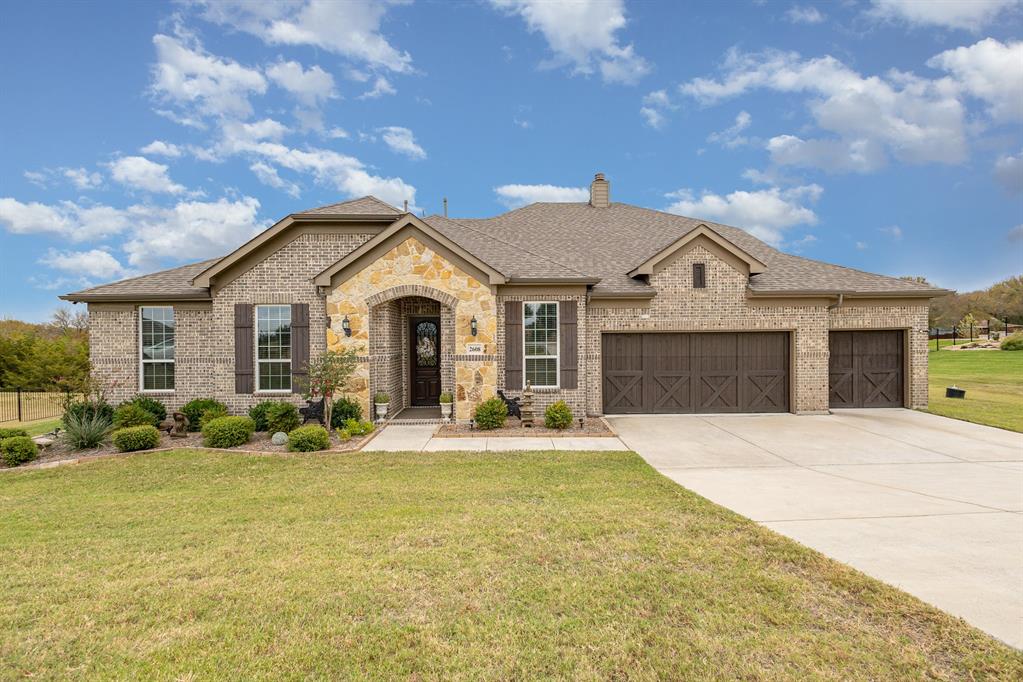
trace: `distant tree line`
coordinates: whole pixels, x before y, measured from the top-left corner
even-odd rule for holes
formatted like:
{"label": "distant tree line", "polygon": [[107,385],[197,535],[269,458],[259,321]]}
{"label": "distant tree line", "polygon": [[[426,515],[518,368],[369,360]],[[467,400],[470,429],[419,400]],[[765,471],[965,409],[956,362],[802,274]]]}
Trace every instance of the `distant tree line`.
{"label": "distant tree line", "polygon": [[[978,323],[989,319],[993,330],[1000,331],[1006,318],[1010,324],[1023,324],[1023,276],[1016,276],[997,283],[985,290],[954,294],[932,300],[930,310],[930,327],[950,328],[961,326],[964,320],[970,320],[969,316]],[[907,278],[922,282],[922,278]]]}
{"label": "distant tree line", "polygon": [[24,390],[58,390],[62,387],[82,385],[89,374],[88,321],[85,313],[59,308],[49,322],[39,324],[12,320],[0,320],[0,388],[20,388]]}

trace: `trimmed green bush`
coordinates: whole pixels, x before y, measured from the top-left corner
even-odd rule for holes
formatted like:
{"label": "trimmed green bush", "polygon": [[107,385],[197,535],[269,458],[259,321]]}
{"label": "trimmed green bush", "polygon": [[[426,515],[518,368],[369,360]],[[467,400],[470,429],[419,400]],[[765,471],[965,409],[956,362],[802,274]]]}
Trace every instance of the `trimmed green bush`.
{"label": "trimmed green bush", "polygon": [[248,416],[254,421],[256,432],[267,432],[266,413],[270,406],[280,401],[266,400],[251,407],[248,412]]}
{"label": "trimmed green bush", "polygon": [[200,429],[212,420],[224,417],[229,416],[226,407],[219,405],[204,410],[200,418],[199,423]]}
{"label": "trimmed green bush", "polygon": [[353,419],[357,421],[361,420],[363,415],[360,403],[353,399],[345,397],[334,400],[331,418],[331,427],[335,429],[344,427],[346,420]]}
{"label": "trimmed green bush", "polygon": [[103,401],[77,401],[69,404],[62,418],[63,423],[67,426],[69,417],[76,418],[80,421],[85,415],[90,414],[99,415],[109,423],[113,423],[114,410],[113,406]]}
{"label": "trimmed green bush", "polygon": [[160,433],[154,425],[140,425],[119,429],[113,435],[113,443],[121,452],[135,451],[156,448],[160,442]]}
{"label": "trimmed green bush", "polygon": [[375,425],[369,421],[362,421],[355,419],[349,419],[344,423],[343,428],[348,431],[351,436],[362,436],[371,433],[375,430]]}
{"label": "trimmed green bush", "polygon": [[478,428],[482,430],[489,430],[502,427],[505,423],[508,414],[506,404],[499,398],[491,398],[479,404],[474,413],[474,419]]}
{"label": "trimmed green bush", "polygon": [[4,428],[0,428],[0,441],[7,438],[18,437],[27,437],[28,435],[27,431],[20,429]]}
{"label": "trimmed green bush", "polygon": [[204,446],[216,448],[229,448],[244,444],[249,441],[255,429],[255,424],[251,418],[239,416],[225,416],[210,420],[203,426],[202,431]]}
{"label": "trimmed green bush", "polygon": [[352,435],[348,429],[344,428],[338,428],[335,432],[337,436],[340,441],[346,442],[352,439]]}
{"label": "trimmed green bush", "polygon": [[558,400],[547,407],[544,414],[544,423],[547,428],[562,430],[567,428],[571,425],[573,418],[573,413],[567,404],[562,400]]}
{"label": "trimmed green bush", "polygon": [[1000,344],[1000,349],[1004,351],[1023,351],[1023,333],[1016,332],[1003,339]]}
{"label": "trimmed green bush", "polygon": [[0,443],[0,455],[6,465],[11,467],[34,460],[38,455],[38,447],[34,441],[28,436],[16,436],[3,439]]}
{"label": "trimmed green bush", "polygon": [[111,420],[102,411],[86,410],[79,412],[68,410],[64,417],[64,430],[62,437],[67,444],[76,449],[94,448],[101,444],[113,426]]}
{"label": "trimmed green bush", "polygon": [[223,408],[226,414],[226,406],[218,401],[210,398],[195,399],[187,403],[181,408],[181,412],[189,419],[189,431],[199,431],[201,427],[200,421],[204,412],[209,409],[219,407]]}
{"label": "trimmed green bush", "polygon": [[125,402],[116,408],[114,412],[113,424],[115,428],[120,428],[142,426],[146,425],[155,427],[158,422],[154,415],[133,402]]}
{"label": "trimmed green bush", "polygon": [[144,394],[136,394],[133,398],[122,405],[129,403],[134,404],[153,415],[155,419],[154,425],[158,425],[167,418],[167,411],[166,407],[162,402]]}
{"label": "trimmed green bush", "polygon": [[287,433],[300,426],[301,420],[296,406],[290,402],[278,401],[277,403],[268,407],[266,413],[267,431],[272,433],[281,432]]}
{"label": "trimmed green bush", "polygon": [[330,445],[329,435],[324,427],[317,425],[307,425],[296,428],[289,433],[288,450],[295,452],[307,452],[327,449]]}

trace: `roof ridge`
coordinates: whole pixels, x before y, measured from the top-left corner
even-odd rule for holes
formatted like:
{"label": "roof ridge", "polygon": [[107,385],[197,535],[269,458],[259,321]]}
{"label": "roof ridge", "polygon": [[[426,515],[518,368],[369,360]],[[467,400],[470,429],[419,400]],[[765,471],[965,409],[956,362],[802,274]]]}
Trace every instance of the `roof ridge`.
{"label": "roof ridge", "polygon": [[75,293],[84,293],[105,287],[128,282],[170,272],[187,267],[202,265],[222,260],[224,256],[178,265],[173,267],[142,274],[127,278],[93,286]]}
{"label": "roof ridge", "polygon": [[575,274],[581,276],[585,276],[583,272],[578,271],[571,267],[564,264],[545,255],[535,253],[524,247],[518,244],[501,239],[453,219],[434,214],[430,217],[440,218],[453,223],[482,236],[519,249],[536,257],[542,258]]}
{"label": "roof ridge", "polygon": [[327,208],[348,204],[368,199],[372,200],[389,208],[394,211],[396,215],[401,215],[401,210],[387,202],[384,201],[373,195],[368,194],[359,197],[355,197],[338,202],[333,202],[329,204],[308,208],[295,213],[299,215],[321,210]]}

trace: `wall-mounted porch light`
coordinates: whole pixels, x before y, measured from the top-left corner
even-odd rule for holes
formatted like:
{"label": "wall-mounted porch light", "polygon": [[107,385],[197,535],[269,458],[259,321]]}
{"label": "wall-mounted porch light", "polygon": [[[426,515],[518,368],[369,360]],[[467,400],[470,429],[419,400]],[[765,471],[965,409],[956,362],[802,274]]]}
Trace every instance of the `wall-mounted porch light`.
{"label": "wall-mounted porch light", "polygon": [[472,336],[477,336],[478,330],[478,325],[477,320],[474,315],[470,322],[470,328]]}
{"label": "wall-mounted porch light", "polygon": [[347,314],[346,314],[342,321],[342,329],[346,337],[350,337],[352,332],[351,331],[351,327],[349,318]]}

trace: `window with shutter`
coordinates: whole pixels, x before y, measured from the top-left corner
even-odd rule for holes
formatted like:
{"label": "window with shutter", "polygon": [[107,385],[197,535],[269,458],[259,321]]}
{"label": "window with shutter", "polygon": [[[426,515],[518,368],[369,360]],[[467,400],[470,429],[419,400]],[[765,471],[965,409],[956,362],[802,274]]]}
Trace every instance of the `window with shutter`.
{"label": "window with shutter", "polygon": [[693,263],[693,288],[706,288],[705,267],[705,263]]}

